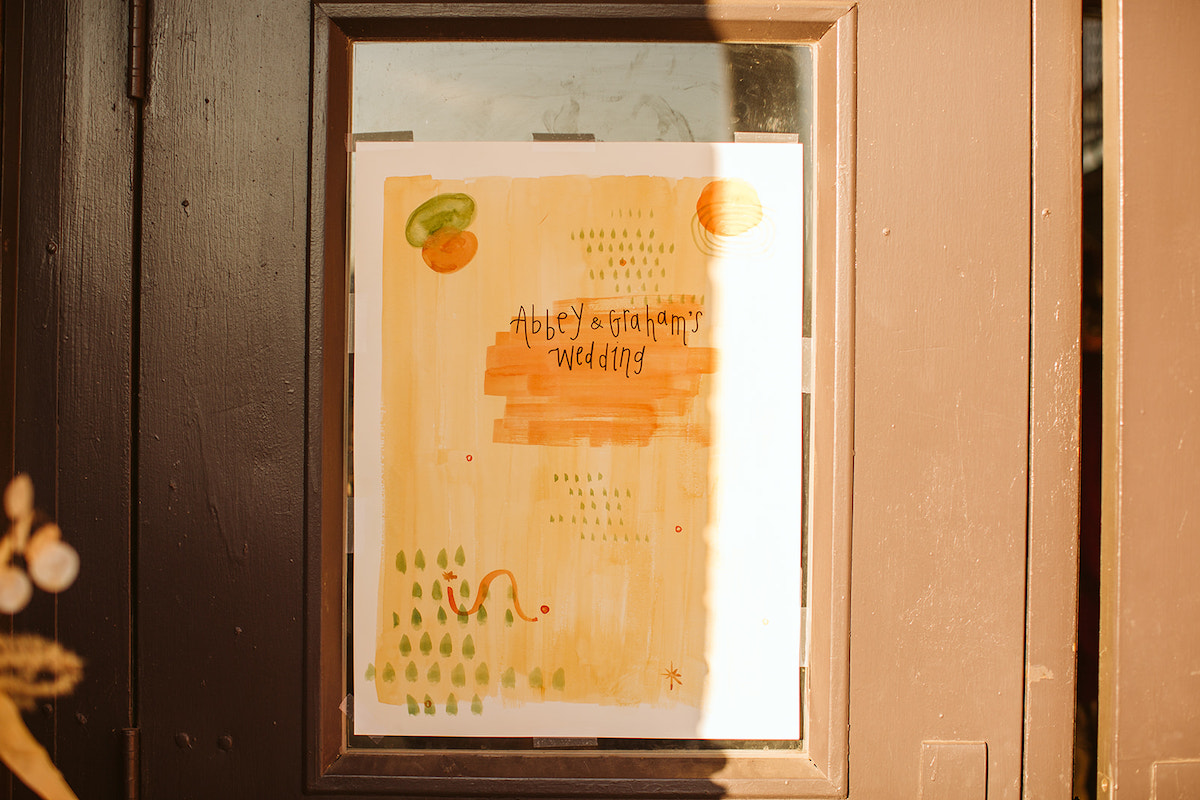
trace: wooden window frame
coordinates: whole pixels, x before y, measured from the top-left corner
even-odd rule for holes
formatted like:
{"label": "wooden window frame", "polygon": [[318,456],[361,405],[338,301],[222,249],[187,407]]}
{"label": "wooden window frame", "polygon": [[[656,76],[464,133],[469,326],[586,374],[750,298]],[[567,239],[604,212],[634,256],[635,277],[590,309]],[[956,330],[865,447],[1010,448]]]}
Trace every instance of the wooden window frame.
{"label": "wooden window frame", "polygon": [[[721,0],[711,3],[313,3],[309,318],[309,377],[307,390],[304,779],[309,792],[410,795],[633,796],[726,796],[834,798],[848,795],[849,655],[849,596],[853,429],[854,231],[856,8],[852,3],[795,1],[755,4]],[[347,748],[345,571],[346,473],[344,438],[346,412],[348,152],[352,45],[359,40],[723,41],[811,44],[814,52],[812,267],[814,350],[811,477],[810,634],[804,751],[363,750]]]}

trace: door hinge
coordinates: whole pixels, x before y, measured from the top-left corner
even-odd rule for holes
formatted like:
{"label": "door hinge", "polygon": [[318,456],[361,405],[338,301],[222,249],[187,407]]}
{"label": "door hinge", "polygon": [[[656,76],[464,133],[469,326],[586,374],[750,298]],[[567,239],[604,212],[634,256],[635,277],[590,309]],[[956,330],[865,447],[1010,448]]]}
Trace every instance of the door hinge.
{"label": "door hinge", "polygon": [[125,763],[124,780],[124,791],[123,796],[124,800],[138,800],[140,783],[140,753],[139,728],[127,728],[122,730],[123,740],[123,754]]}
{"label": "door hinge", "polygon": [[130,0],[129,21],[129,97],[137,99],[144,99],[145,95],[147,57],[148,0]]}

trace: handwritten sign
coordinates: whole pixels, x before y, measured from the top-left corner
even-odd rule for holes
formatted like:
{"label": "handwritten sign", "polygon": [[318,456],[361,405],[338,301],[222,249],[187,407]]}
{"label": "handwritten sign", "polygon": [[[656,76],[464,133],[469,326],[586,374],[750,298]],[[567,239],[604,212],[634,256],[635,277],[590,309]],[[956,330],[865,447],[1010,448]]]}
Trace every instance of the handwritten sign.
{"label": "handwritten sign", "polygon": [[798,145],[404,145],[356,153],[352,229],[355,278],[355,731],[368,734],[796,738],[799,729],[801,465],[802,179]]}

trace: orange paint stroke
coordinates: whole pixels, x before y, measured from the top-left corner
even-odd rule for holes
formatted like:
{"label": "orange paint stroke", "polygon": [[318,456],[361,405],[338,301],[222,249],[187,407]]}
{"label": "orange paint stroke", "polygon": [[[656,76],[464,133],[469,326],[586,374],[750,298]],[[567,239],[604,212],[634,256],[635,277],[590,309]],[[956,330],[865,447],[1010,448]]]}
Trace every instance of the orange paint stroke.
{"label": "orange paint stroke", "polygon": [[668,680],[669,690],[673,690],[676,683],[683,685],[680,671],[674,667],[672,662],[669,667],[660,674]]}
{"label": "orange paint stroke", "polygon": [[446,226],[431,234],[422,246],[422,257],[425,263],[436,272],[443,274],[450,274],[461,269],[472,260],[478,250],[478,240],[470,231],[460,231],[450,226]]}
{"label": "orange paint stroke", "polygon": [[763,212],[760,200],[753,186],[742,179],[716,179],[705,186],[697,201],[697,213],[700,224],[712,234],[722,236],[737,236],[753,228],[762,220]]}
{"label": "orange paint stroke", "polygon": [[491,582],[499,576],[504,575],[508,577],[512,586],[514,610],[518,616],[529,622],[538,622],[538,617],[529,617],[522,610],[519,603],[516,580],[511,571],[504,569],[497,569],[486,574],[479,583],[477,597],[471,608],[467,610],[461,610],[455,600],[452,587],[447,586],[446,595],[450,608],[458,616],[471,616],[478,611],[485,599]]}

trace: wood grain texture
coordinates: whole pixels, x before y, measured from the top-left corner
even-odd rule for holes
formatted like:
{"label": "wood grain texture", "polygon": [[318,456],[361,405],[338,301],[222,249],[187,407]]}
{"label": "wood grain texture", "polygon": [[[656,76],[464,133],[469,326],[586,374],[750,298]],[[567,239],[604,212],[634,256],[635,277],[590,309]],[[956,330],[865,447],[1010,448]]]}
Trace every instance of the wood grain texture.
{"label": "wood grain texture", "polygon": [[1195,246],[1200,224],[1189,200],[1200,190],[1200,159],[1191,143],[1200,118],[1191,78],[1199,67],[1200,6],[1163,0],[1137,3],[1104,3],[1105,164],[1104,393],[1100,673],[1099,796],[1128,800],[1153,797],[1153,763],[1196,759],[1200,754],[1200,735],[1195,710],[1200,704],[1200,631],[1195,624],[1200,608],[1195,576],[1200,559],[1200,515],[1197,511],[1200,459],[1195,444],[1200,432],[1200,410],[1195,391],[1200,379],[1200,263]]}
{"label": "wood grain texture", "polygon": [[1068,0],[1035,0],[1033,38],[1033,160],[1030,382],[1029,527],[1027,598],[1026,686],[1023,796],[1030,799],[1070,796],[1072,784],[1079,505],[1080,401],[1080,334],[1082,165],[1076,155],[1081,149],[1081,65],[1082,19],[1079,3]]}
{"label": "wood grain texture", "polygon": [[71,697],[58,701],[56,754],[59,766],[79,796],[104,797],[122,785],[121,730],[133,724],[132,671],[131,554],[134,261],[132,231],[134,200],[136,106],[125,95],[126,7],[122,0],[93,0],[68,4],[61,210],[58,440],[57,461],[59,487],[57,516],[66,536],[79,551],[84,567],[76,584],[59,598],[58,638],[86,660],[85,681]]}
{"label": "wood grain texture", "polygon": [[346,692],[344,621],[346,573],[347,477],[345,423],[347,410],[348,328],[347,207],[349,186],[345,144],[350,122],[350,42],[320,9],[313,10],[312,112],[309,253],[309,379],[306,386],[308,451],[306,497],[305,663],[307,668],[304,771],[306,788],[315,788],[325,770],[341,756],[348,720],[339,709]]}
{"label": "wood grain texture", "polygon": [[149,86],[145,110],[139,443],[139,688],[145,797],[298,797],[302,746],[304,419],[307,266],[310,6],[298,0],[246,4],[230,1],[157,4],[151,14]]}
{"label": "wood grain texture", "polygon": [[31,607],[16,618],[15,628],[50,635],[86,658],[85,679],[72,695],[44,705],[27,719],[74,789],[82,796],[109,796],[121,787],[120,731],[131,724],[130,530],[132,242],[134,110],[123,92],[124,4],[107,0],[80,3],[48,2],[26,10],[19,246],[16,467],[34,476],[38,507],[55,517],[81,557],[82,569],[76,584],[56,598],[38,592]]}
{"label": "wood grain texture", "polygon": [[[56,513],[58,489],[57,459],[58,345],[60,317],[58,245],[61,239],[61,154],[57,137],[45,133],[63,130],[64,55],[66,43],[64,2],[50,3],[35,14],[31,8],[24,11],[25,50],[23,54],[20,167],[20,218],[18,224],[18,263],[16,325],[16,357],[14,470],[29,473],[35,483],[36,506]],[[34,632],[51,637],[57,623],[54,598],[38,591],[26,609],[12,619],[13,630]],[[52,701],[40,704],[38,713],[25,716],[31,732],[55,759],[56,707]],[[36,797],[18,781],[12,780],[12,797]]]}
{"label": "wood grain texture", "polygon": [[931,3],[900,5],[864,1],[859,8],[854,527],[852,556],[850,781],[854,798],[917,797],[921,740],[970,740],[988,743],[988,798],[1011,800],[1020,797],[1025,605],[1030,267],[1030,8],[1029,4]]}

